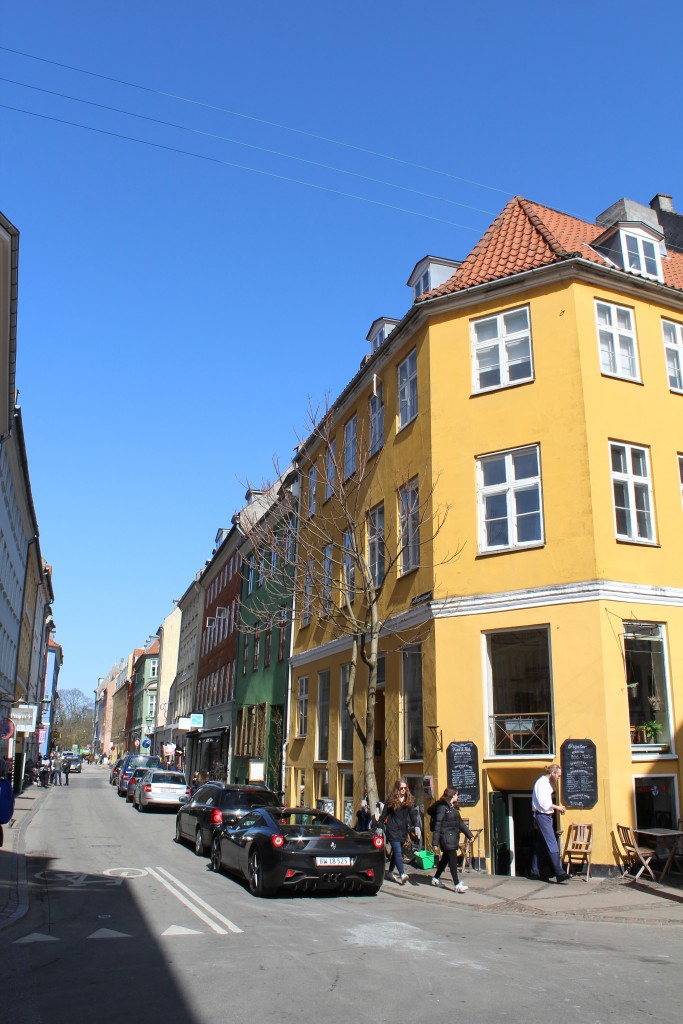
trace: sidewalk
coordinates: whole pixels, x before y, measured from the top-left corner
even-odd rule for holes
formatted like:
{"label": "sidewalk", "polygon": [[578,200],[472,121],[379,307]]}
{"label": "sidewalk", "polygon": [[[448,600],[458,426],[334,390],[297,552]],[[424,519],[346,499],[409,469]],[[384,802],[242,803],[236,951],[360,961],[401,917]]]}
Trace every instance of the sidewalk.
{"label": "sidewalk", "polygon": [[432,872],[408,867],[409,881],[402,887],[389,878],[384,882],[383,891],[402,898],[433,902],[457,903],[484,913],[514,914],[548,919],[614,922],[629,924],[669,926],[683,926],[683,880],[674,875],[674,884],[638,881],[618,877],[586,880],[577,876],[565,884],[545,883],[520,877],[492,876],[473,870],[462,872],[459,879],[470,887],[466,893],[456,894],[448,870],[442,878],[447,888],[438,888],[431,885]]}
{"label": "sidewalk", "polygon": [[[660,884],[641,880],[636,882],[618,877],[586,881],[576,877],[564,885],[503,876],[491,876],[475,870],[462,872],[461,880],[470,887],[466,893],[455,894],[448,871],[444,874],[445,889],[431,886],[432,872],[408,867],[409,881],[402,887],[387,878],[381,891],[395,898],[434,903],[453,903],[484,913],[522,915],[546,919],[614,922],[626,924],[669,926],[683,926],[683,879],[674,875],[673,884]],[[28,911],[28,891],[26,875],[25,834],[32,817],[40,811],[41,801],[48,791],[34,784],[16,798],[14,818],[4,828],[4,844],[0,851],[0,930],[21,918]]]}

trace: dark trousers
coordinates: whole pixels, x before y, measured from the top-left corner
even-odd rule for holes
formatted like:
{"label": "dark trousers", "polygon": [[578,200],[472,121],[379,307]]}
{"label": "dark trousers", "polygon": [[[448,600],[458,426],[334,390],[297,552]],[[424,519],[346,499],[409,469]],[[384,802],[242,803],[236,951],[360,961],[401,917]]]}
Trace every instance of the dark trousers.
{"label": "dark trousers", "polygon": [[65,785],[69,786],[69,772],[65,772],[64,774],[65,780]]}
{"label": "dark trousers", "polygon": [[447,866],[450,867],[451,874],[455,885],[459,883],[458,872],[458,864],[457,849],[451,850],[443,850],[440,858],[436,867],[435,877],[439,878],[445,870]]}
{"label": "dark trousers", "polygon": [[[536,826],[534,848],[531,865],[531,875],[542,875],[551,874],[559,876],[564,874],[554,828],[554,816],[546,814],[534,814],[534,820]],[[553,869],[548,872],[548,861]]]}

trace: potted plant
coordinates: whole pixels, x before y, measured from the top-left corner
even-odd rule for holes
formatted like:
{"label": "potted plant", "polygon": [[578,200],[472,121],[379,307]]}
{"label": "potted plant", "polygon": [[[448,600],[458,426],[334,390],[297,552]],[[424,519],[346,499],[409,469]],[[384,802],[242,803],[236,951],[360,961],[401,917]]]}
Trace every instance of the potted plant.
{"label": "potted plant", "polygon": [[644,724],[644,727],[647,743],[658,743],[659,741],[661,732],[663,727],[661,723],[653,720]]}

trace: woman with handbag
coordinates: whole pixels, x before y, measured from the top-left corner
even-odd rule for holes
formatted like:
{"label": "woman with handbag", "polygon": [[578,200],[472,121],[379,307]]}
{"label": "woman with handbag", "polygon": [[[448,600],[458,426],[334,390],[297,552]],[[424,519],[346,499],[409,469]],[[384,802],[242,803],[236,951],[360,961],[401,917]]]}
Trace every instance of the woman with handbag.
{"label": "woman with handbag", "polygon": [[414,804],[414,799],[404,779],[399,779],[394,784],[385,802],[379,821],[379,827],[384,830],[387,844],[392,848],[388,869],[397,884],[404,884],[408,879],[403,860],[403,844],[407,841],[409,831],[413,831],[420,841],[421,831],[419,814]]}
{"label": "woman with handbag", "polygon": [[447,866],[449,866],[457,894],[467,891],[468,886],[458,880],[458,851],[460,843],[460,835],[463,831],[469,840],[473,840],[473,835],[462,820],[458,803],[458,790],[452,787],[447,787],[439,800],[428,811],[433,815],[432,838],[433,850],[442,850],[431,885],[442,887],[441,876]]}

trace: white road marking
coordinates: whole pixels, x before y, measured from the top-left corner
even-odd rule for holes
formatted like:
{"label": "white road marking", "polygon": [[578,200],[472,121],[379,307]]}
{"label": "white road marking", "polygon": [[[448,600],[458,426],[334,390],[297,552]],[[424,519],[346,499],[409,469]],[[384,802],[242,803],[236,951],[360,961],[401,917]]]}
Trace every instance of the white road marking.
{"label": "white road marking", "polygon": [[178,936],[197,935],[201,935],[201,932],[180,926],[173,925],[160,934],[163,936]]}
{"label": "white road marking", "polygon": [[181,889],[189,895],[200,905],[206,909],[232,932],[236,934],[242,934],[243,930],[237,926],[230,920],[225,917],[203,900],[166,870],[160,866],[158,870]]}
{"label": "white road marking", "polygon": [[90,939],[103,939],[128,938],[133,937],[127,933],[123,933],[113,930],[105,928],[101,928],[86,937]]}
{"label": "white road marking", "polygon": [[122,878],[120,879],[143,877],[147,874],[145,870],[137,868],[110,868],[103,873],[108,876]]}
{"label": "white road marking", "polygon": [[[243,929],[239,928],[199,897],[191,890],[169,873],[160,867],[156,870],[147,866],[147,872],[163,885],[182,903],[217,933],[224,935],[228,932],[198,908],[203,907],[212,915],[232,932],[241,933]],[[178,890],[184,890],[198,906],[194,904]],[[166,877],[162,877],[162,872]]]}
{"label": "white road marking", "polygon": [[28,944],[36,942],[44,942],[59,941],[56,937],[47,935],[40,933],[32,933],[14,941],[14,944]]}

